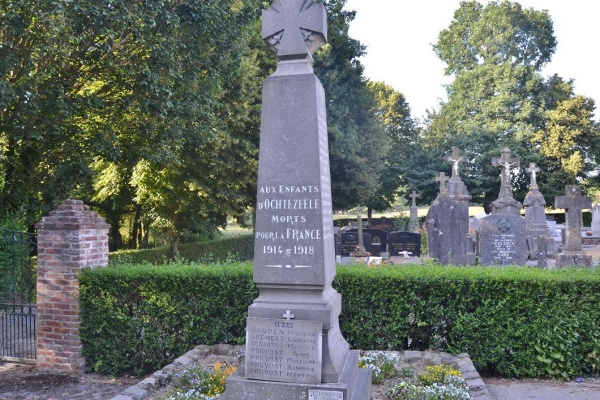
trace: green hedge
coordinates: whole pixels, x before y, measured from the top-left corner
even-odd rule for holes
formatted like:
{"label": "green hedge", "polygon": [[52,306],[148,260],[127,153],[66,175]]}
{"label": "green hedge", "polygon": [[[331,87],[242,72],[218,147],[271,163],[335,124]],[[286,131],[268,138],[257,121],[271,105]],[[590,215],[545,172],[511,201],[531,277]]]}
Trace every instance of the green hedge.
{"label": "green hedge", "polygon": [[[222,238],[211,241],[203,242],[179,244],[179,259],[194,262],[206,263],[222,261],[233,259],[240,261],[247,261],[253,259],[254,246],[254,240],[253,235],[242,235],[225,238]],[[170,249],[166,247],[140,250],[129,250],[114,252],[109,254],[109,264],[142,264],[147,263],[159,265],[171,261],[173,258]]]}
{"label": "green hedge", "polygon": [[[340,266],[333,285],[342,296],[341,330],[352,348],[385,350],[424,349],[448,350],[455,353],[468,352],[478,368],[513,377],[566,377],[597,374],[600,358],[600,271],[575,269],[552,271],[516,267],[494,268],[468,268],[429,266],[410,266],[379,268]],[[81,274],[82,338],[89,368],[113,375],[127,373],[141,374],[160,368],[197,344],[236,343],[243,342],[247,308],[257,295],[252,282],[251,264],[214,266],[114,267],[85,271]]]}
{"label": "green hedge", "polygon": [[257,295],[251,277],[252,269],[250,264],[232,264],[207,266],[195,265],[143,266],[123,266],[84,270],[80,275],[80,300],[82,320],[81,335],[88,369],[115,376],[126,374],[141,375],[160,368],[199,344],[237,343],[244,340],[247,309]]}

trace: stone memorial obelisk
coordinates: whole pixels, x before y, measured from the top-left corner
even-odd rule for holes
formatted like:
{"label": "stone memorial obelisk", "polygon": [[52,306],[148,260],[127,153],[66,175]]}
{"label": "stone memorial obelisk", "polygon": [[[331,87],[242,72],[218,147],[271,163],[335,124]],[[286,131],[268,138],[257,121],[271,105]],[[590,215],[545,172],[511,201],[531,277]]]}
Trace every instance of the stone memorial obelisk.
{"label": "stone memorial obelisk", "polygon": [[325,100],[324,91],[312,68],[312,55],[327,39],[326,13],[323,5],[310,0],[275,0],[270,8],[263,11],[262,37],[276,53],[279,61],[276,71],[264,81],[263,91],[255,234],[255,253],[253,279],[260,293],[248,310],[245,366],[227,380],[225,396],[227,400],[297,400],[305,399],[366,400],[371,398],[371,370],[358,368],[358,351],[351,351],[340,331],[338,319],[341,309],[341,295],[331,287],[336,273]]}

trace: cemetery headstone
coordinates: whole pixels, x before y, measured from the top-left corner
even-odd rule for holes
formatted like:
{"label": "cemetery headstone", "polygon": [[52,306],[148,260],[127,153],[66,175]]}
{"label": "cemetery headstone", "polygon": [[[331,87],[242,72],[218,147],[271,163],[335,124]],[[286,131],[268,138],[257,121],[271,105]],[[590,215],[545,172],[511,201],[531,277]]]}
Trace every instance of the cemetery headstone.
{"label": "cemetery headstone", "polygon": [[414,232],[418,229],[419,225],[418,207],[417,207],[416,203],[416,199],[421,196],[419,196],[414,190],[409,197],[412,199],[412,203],[410,208],[409,231]]}
{"label": "cemetery headstone", "polygon": [[[381,252],[387,252],[387,244],[388,232],[382,229],[374,228],[363,228],[363,237],[366,235],[370,235],[370,244],[364,245],[373,256],[379,256]],[[352,228],[346,232],[351,232],[358,233],[358,229]]]}
{"label": "cemetery headstone", "polygon": [[405,256],[404,252],[408,252],[411,257],[420,257],[421,253],[421,234],[412,232],[392,232],[388,234],[388,245],[389,257]]}
{"label": "cemetery headstone", "polygon": [[584,254],[582,250],[582,243],[581,234],[582,222],[581,213],[584,208],[591,209],[591,198],[587,197],[581,195],[581,186],[577,185],[566,185],[566,196],[555,196],[555,207],[565,209],[566,222],[565,237],[565,242],[563,251],[558,254],[556,264],[558,268],[577,265],[584,266],[591,266],[591,256]]}
{"label": "cemetery headstone", "polygon": [[452,163],[452,176],[448,183],[447,191],[440,193],[429,208],[426,220],[428,247],[429,256],[436,259],[443,265],[475,265],[475,254],[473,250],[473,236],[469,237],[469,204],[471,197],[468,193],[466,186],[460,178],[459,169],[460,163],[467,161],[466,156],[462,156],[458,148],[453,147],[451,156],[446,156],[445,160]]}
{"label": "cemetery headstone", "polygon": [[326,14],[323,4],[308,0],[275,0],[269,9],[263,11],[262,37],[276,52],[279,59],[276,71],[265,80],[263,88],[255,237],[253,280],[260,294],[248,308],[245,366],[227,379],[225,396],[226,400],[295,400],[315,398],[366,399],[371,399],[371,371],[358,368],[358,351],[351,351],[339,328],[341,297],[331,285],[336,273],[334,246],[327,125],[324,90],[312,69],[312,55],[327,38]]}
{"label": "cemetery headstone", "polygon": [[[528,247],[529,258],[533,260],[537,260],[540,249],[538,249],[539,236],[552,236],[546,220],[545,209],[546,202],[537,184],[537,174],[542,170],[534,163],[530,163],[529,167],[524,170],[530,174],[530,181],[529,190],[524,200],[523,205],[525,209],[526,233],[526,239]],[[547,241],[544,251],[545,254],[553,252],[553,248],[554,240]]]}
{"label": "cemetery headstone", "polygon": [[[358,255],[361,246],[359,238],[359,234],[356,229],[352,229],[341,233],[341,250],[340,254],[343,258],[348,257],[365,257],[369,255]],[[363,232],[362,235],[362,245],[366,248],[370,248],[372,241],[372,237],[369,233]]]}
{"label": "cemetery headstone", "polygon": [[514,199],[510,180],[511,169],[519,167],[520,158],[511,158],[511,150],[506,148],[501,151],[501,157],[492,160],[492,165],[501,168],[501,186],[498,199],[491,203],[491,214],[480,220],[480,233],[479,244],[480,264],[485,265],[525,265],[527,258],[526,229],[525,219],[520,214],[521,204]]}
{"label": "cemetery headstone", "polygon": [[592,222],[591,226],[593,235],[596,236],[600,236],[600,201],[598,201],[598,197],[597,195],[596,201],[592,208]]}

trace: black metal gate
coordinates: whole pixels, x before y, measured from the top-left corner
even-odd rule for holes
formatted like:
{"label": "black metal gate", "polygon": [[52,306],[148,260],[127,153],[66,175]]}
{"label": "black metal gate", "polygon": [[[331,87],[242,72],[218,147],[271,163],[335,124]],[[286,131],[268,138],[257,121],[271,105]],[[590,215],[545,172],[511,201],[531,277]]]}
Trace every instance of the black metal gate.
{"label": "black metal gate", "polygon": [[31,360],[36,358],[35,320],[36,316],[36,266],[34,260],[36,249],[36,239],[34,234],[0,228],[0,338],[1,342],[0,351],[0,359],[16,361]]}

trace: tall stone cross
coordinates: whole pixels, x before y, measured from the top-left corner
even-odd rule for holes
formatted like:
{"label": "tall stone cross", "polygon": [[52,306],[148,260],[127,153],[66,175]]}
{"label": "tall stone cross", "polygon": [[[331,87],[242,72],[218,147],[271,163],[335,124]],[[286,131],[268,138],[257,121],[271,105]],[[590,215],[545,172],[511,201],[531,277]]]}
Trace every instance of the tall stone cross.
{"label": "tall stone cross", "polygon": [[448,182],[448,178],[445,174],[445,172],[440,172],[440,176],[435,178],[436,182],[439,182],[440,186],[440,194],[444,194],[447,193],[446,184],[447,180]]}
{"label": "tall stone cross", "polygon": [[451,179],[453,181],[460,180],[459,171],[459,163],[464,162],[468,160],[466,156],[460,156],[460,150],[456,147],[452,147],[452,156],[445,156],[444,160],[453,164],[452,168],[452,172]]}
{"label": "tall stone cross", "polygon": [[516,168],[520,166],[520,158],[511,158],[511,150],[505,147],[501,152],[501,157],[492,159],[492,165],[495,167],[501,167],[501,187],[510,187],[510,171],[512,168]]}
{"label": "tall stone cross", "polygon": [[312,56],[321,45],[327,41],[327,24],[324,4],[316,3],[312,0],[275,0],[270,8],[262,11],[262,38],[277,54],[278,60],[298,60],[307,59],[312,61]]}
{"label": "tall stone cross", "polygon": [[411,195],[408,196],[412,199],[412,206],[410,207],[417,207],[416,202],[416,198],[418,198],[420,197],[414,190]]}
{"label": "tall stone cross", "polygon": [[537,183],[537,173],[541,172],[541,169],[534,163],[530,163],[528,168],[525,169],[525,172],[530,174],[530,189],[536,189],[538,188]]}
{"label": "tall stone cross", "polygon": [[582,213],[582,209],[586,208],[590,209],[592,205],[591,198],[587,197],[581,195],[581,186],[577,185],[566,185],[566,196],[555,196],[555,207],[565,209],[566,213],[566,236],[565,251],[581,251],[582,249],[581,233],[582,223],[581,219]]}

